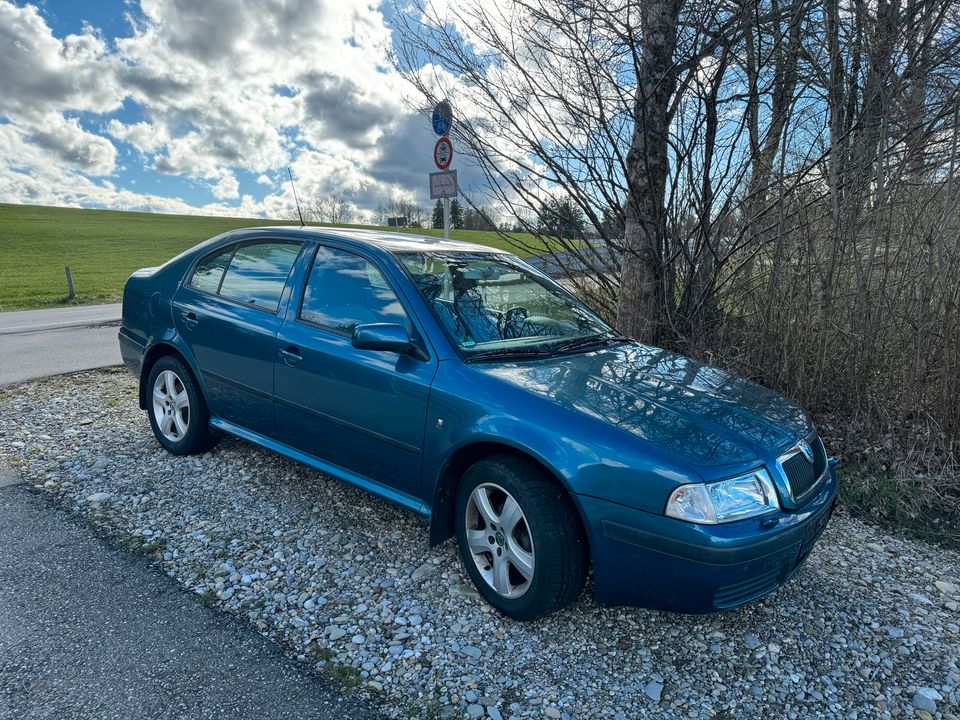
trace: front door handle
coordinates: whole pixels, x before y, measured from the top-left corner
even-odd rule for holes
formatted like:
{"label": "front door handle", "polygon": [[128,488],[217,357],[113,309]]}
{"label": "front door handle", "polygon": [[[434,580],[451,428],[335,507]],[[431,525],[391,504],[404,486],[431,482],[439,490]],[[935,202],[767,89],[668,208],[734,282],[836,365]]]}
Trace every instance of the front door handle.
{"label": "front door handle", "polygon": [[182,313],[182,317],[184,321],[185,326],[189,329],[195,329],[199,322],[199,318],[194,312],[190,311]]}
{"label": "front door handle", "polygon": [[298,348],[291,345],[284,349],[281,349],[280,353],[285,363],[289,366],[294,366],[300,363],[303,358]]}

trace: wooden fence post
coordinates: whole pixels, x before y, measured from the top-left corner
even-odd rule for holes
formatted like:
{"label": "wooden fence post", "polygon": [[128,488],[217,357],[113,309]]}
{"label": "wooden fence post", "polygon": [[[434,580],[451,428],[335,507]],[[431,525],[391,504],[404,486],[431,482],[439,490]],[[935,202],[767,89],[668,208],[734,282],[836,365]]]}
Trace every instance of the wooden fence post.
{"label": "wooden fence post", "polygon": [[74,285],[70,266],[65,266],[65,270],[68,289],[68,299],[72,300],[76,298],[75,288]]}

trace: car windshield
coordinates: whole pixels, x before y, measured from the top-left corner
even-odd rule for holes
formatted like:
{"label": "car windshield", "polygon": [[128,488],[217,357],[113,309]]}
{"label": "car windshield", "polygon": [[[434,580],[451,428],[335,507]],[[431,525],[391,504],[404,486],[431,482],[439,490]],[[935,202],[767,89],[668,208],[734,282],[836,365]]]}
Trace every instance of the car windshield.
{"label": "car windshield", "polygon": [[468,360],[533,358],[590,350],[602,345],[623,341],[622,337],[562,287],[508,255],[493,253],[408,252],[399,254],[400,259],[426,302],[451,339]]}

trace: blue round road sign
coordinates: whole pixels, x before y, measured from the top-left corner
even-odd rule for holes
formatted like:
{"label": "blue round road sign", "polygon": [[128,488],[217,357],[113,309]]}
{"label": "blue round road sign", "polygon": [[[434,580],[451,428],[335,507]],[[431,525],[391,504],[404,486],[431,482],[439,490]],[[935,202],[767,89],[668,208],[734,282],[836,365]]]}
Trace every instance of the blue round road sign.
{"label": "blue round road sign", "polygon": [[434,109],[432,115],[432,125],[434,132],[438,135],[443,136],[447,135],[452,124],[452,108],[449,102],[445,100],[438,103]]}

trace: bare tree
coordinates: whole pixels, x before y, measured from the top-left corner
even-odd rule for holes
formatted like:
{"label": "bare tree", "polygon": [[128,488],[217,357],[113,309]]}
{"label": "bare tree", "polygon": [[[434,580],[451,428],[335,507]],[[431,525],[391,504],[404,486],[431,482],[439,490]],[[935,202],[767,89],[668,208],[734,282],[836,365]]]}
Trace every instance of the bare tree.
{"label": "bare tree", "polygon": [[354,216],[353,206],[343,195],[337,196],[328,194],[318,196],[305,203],[302,209],[305,219],[314,222],[332,224],[349,224]]}
{"label": "bare tree", "polygon": [[639,29],[631,31],[642,35],[642,42],[632,42],[637,82],[633,103],[633,129],[625,165],[627,191],[625,205],[624,244],[617,321],[621,331],[650,342],[662,339],[660,328],[665,326],[670,287],[664,261],[664,250],[667,246],[666,211],[664,205],[669,167],[668,151],[669,129],[669,110],[676,88],[678,70],[674,60],[681,0],[647,0],[640,4]]}
{"label": "bare tree", "polygon": [[[941,464],[960,461],[960,282],[960,180],[957,161],[960,126],[960,6],[953,0],[745,0],[653,0],[643,3],[552,0],[520,0],[509,5],[469,2],[441,17],[428,5],[398,8],[397,66],[422,97],[424,110],[449,93],[458,111],[454,132],[461,151],[483,171],[486,183],[465,198],[472,206],[492,205],[519,219],[514,228],[541,235],[535,244],[514,240],[523,250],[556,255],[567,283],[628,334],[720,362],[792,394],[825,418],[840,412],[853,445],[867,433],[900,439],[921,437]],[[578,237],[550,237],[547,225],[538,221],[546,199],[566,197],[585,219]],[[904,458],[910,439],[887,442]],[[952,496],[960,508],[960,482]]]}
{"label": "bare tree", "polygon": [[431,216],[426,209],[405,196],[393,195],[379,202],[375,217],[375,222],[380,225],[385,226],[389,225],[391,221],[398,222],[400,227],[413,227],[418,228],[425,227]]}

